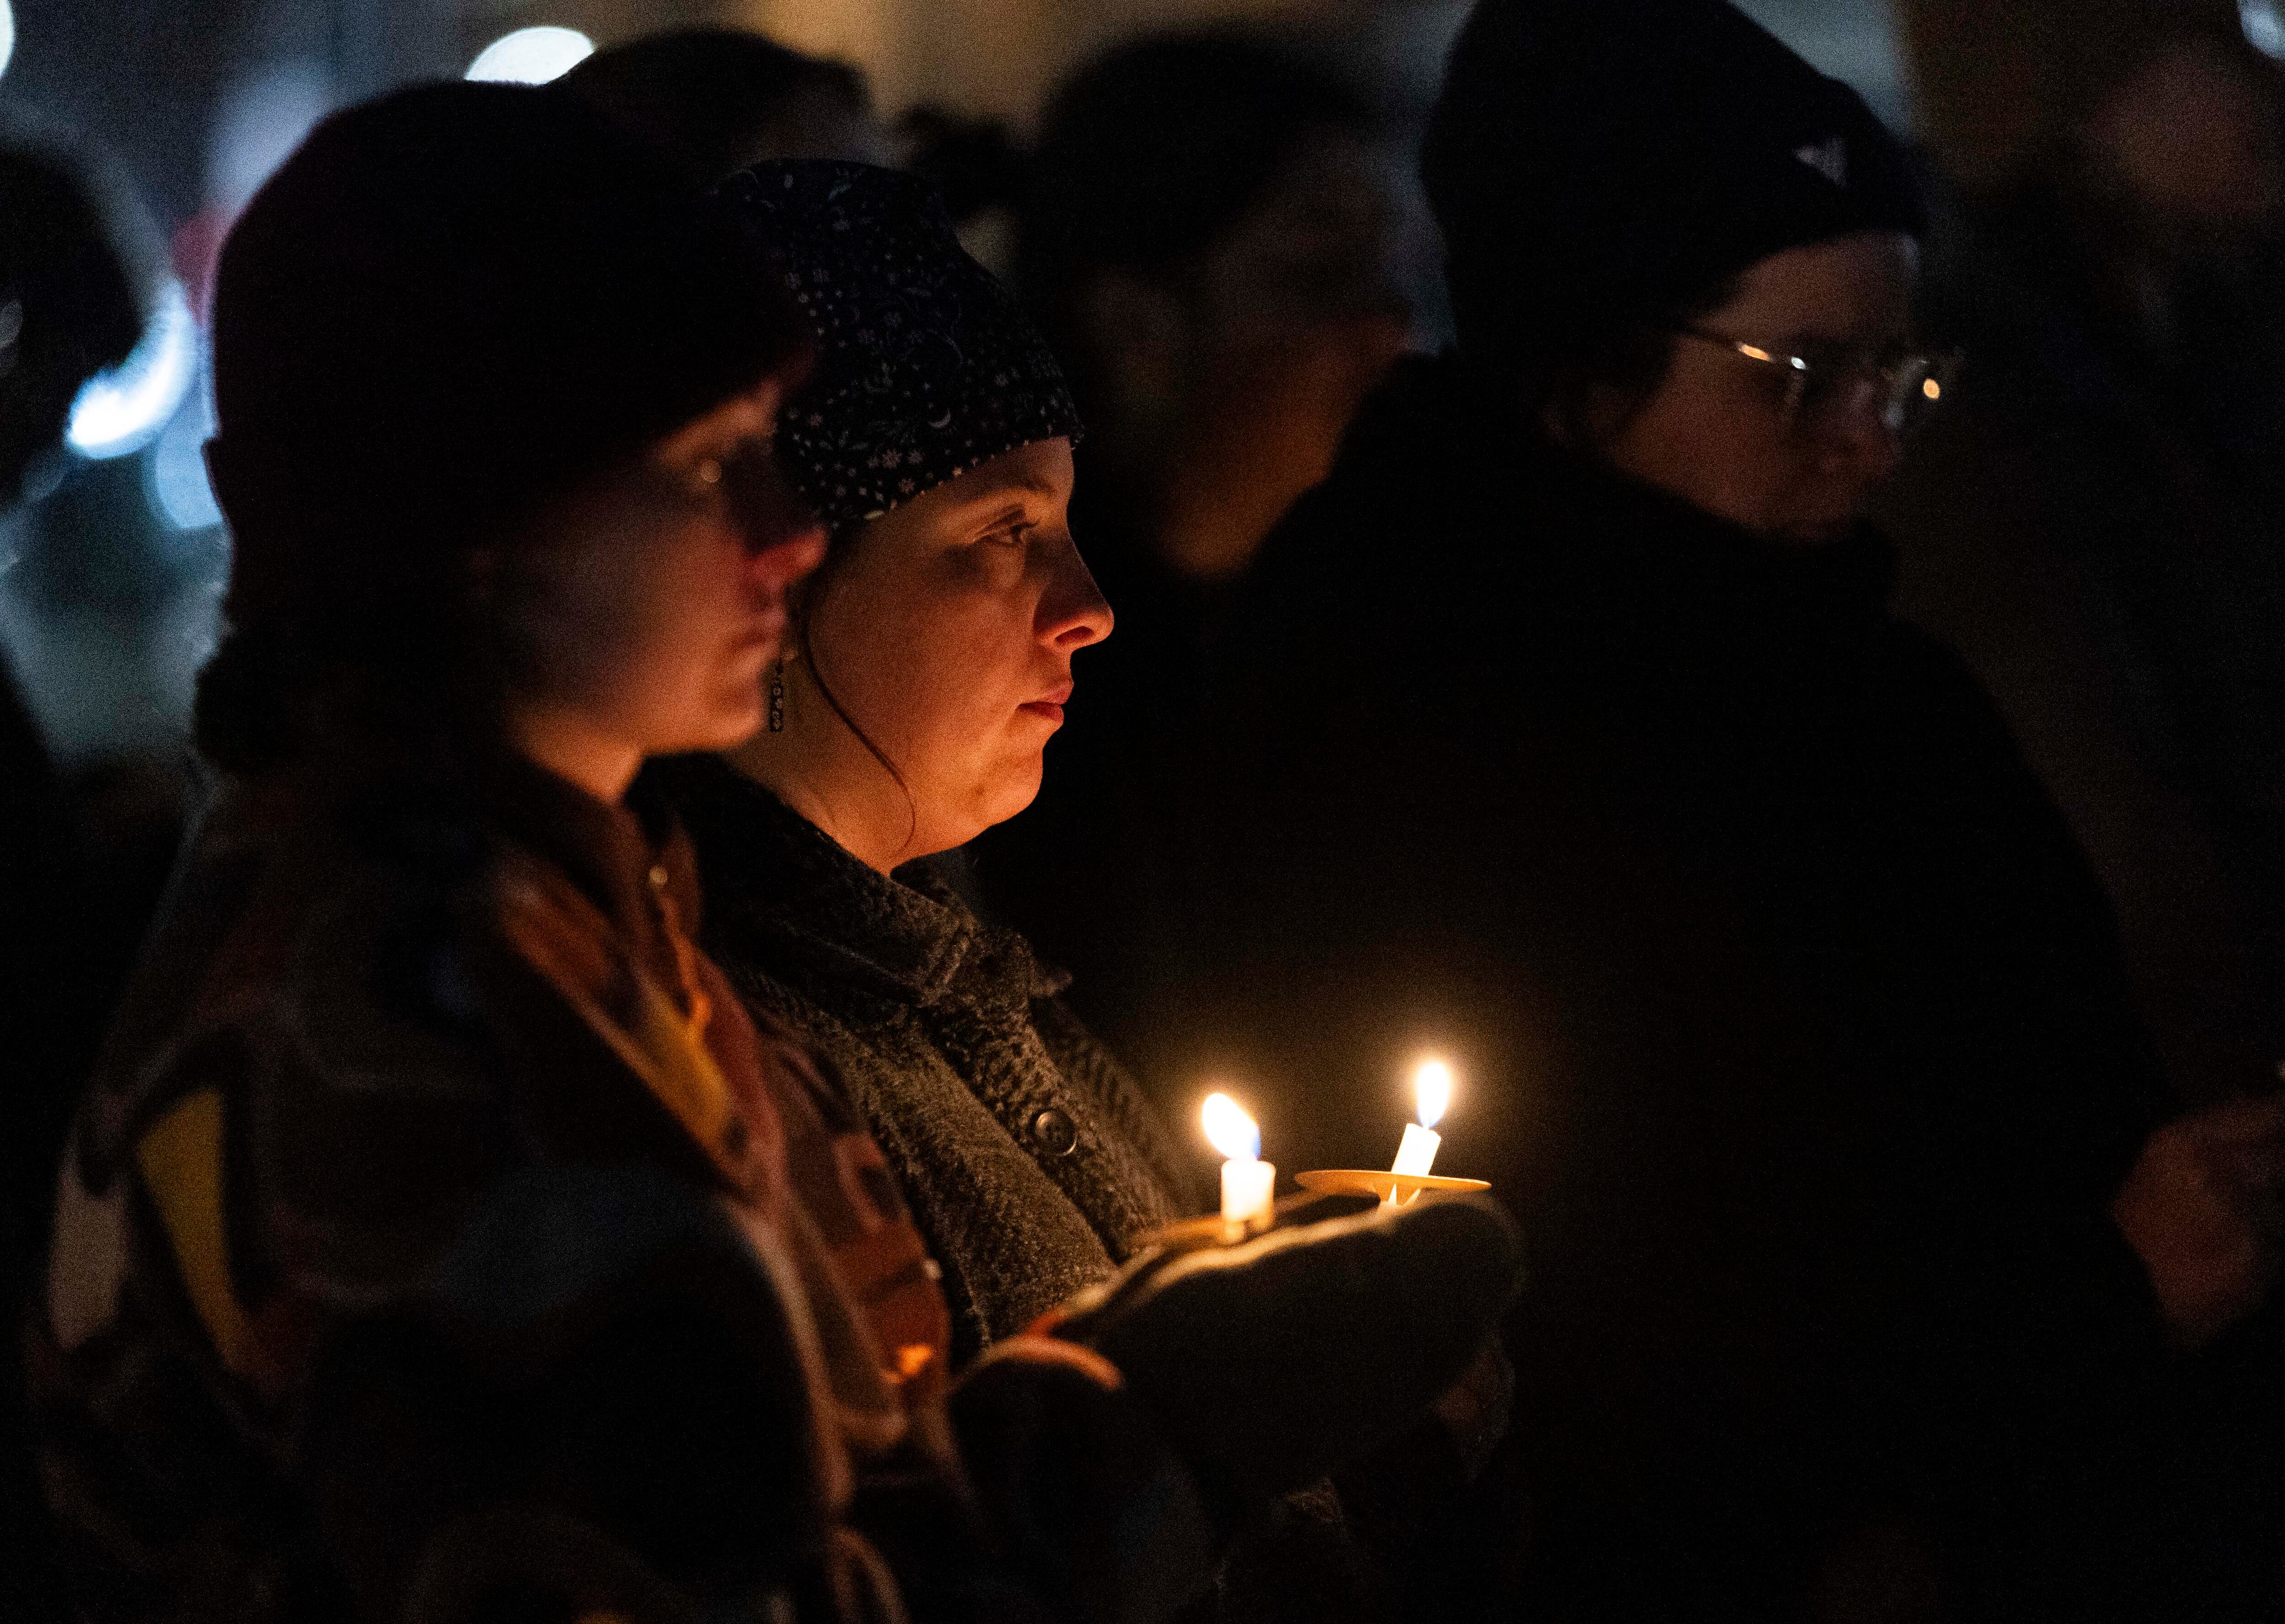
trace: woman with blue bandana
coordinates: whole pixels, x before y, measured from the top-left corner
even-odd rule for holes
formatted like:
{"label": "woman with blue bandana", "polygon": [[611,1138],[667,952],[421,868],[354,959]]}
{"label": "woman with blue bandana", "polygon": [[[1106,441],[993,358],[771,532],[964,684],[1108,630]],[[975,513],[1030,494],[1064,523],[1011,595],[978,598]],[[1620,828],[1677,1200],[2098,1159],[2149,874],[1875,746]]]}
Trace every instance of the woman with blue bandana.
{"label": "woman with blue bandana", "polygon": [[[829,1059],[846,1081],[927,1236],[953,1310],[954,1368],[1008,1338],[1147,1247],[1155,1231],[1193,1206],[1190,1173],[1129,1078],[1057,1000],[1065,979],[1036,960],[1023,938],[977,918],[946,855],[1025,807],[1040,788],[1047,747],[1074,696],[1074,655],[1111,633],[1113,616],[1076,548],[1067,519],[1079,422],[1059,369],[1009,294],[962,250],[932,188],[914,177],[851,163],[766,163],[731,181],[815,335],[816,369],[781,419],[777,459],[828,524],[828,560],[797,598],[763,732],[725,757],[687,759],[660,773],[698,848],[708,886],[708,945],[746,1000]],[[1386,1417],[1406,1438],[1405,1514],[1464,1485],[1470,1454],[1498,1436],[1504,1385],[1495,1361],[1428,1414]],[[1273,1560],[1283,1604],[1354,1609],[1357,1551],[1333,1523],[1319,1524],[1323,1561]]]}
{"label": "woman with blue bandana", "polygon": [[730,949],[750,1000],[781,1008],[841,1065],[930,1228],[954,1306],[961,1356],[970,1357],[1106,1273],[1150,1232],[1190,1208],[1185,1164],[1124,1077],[1058,1010],[1054,983],[1017,938],[978,922],[933,858],[1027,804],[1073,688],[1073,655],[1111,633],[1112,620],[1064,521],[1080,424],[1059,371],[1008,294],[960,248],[925,182],[861,165],[766,165],[734,182],[785,262],[784,280],[817,335],[818,369],[781,426],[778,459],[833,537],[829,561],[798,605],[784,657],[771,673],[769,722],[733,762],[691,768],[678,799],[704,846],[717,941]]}

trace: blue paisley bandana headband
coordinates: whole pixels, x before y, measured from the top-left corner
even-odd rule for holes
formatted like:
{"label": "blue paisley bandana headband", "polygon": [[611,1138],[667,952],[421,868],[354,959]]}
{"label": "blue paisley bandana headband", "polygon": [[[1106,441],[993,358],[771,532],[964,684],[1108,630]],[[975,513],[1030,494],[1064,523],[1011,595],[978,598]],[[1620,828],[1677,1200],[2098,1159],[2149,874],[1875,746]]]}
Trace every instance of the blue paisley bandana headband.
{"label": "blue paisley bandana headband", "polygon": [[1011,294],[962,248],[935,187],[910,175],[843,161],[774,161],[734,176],[721,189],[778,263],[787,288],[817,341],[814,370],[781,414],[775,451],[781,467],[831,530],[874,518],[1007,451],[1054,437],[1079,438],[1080,419],[1058,365]]}

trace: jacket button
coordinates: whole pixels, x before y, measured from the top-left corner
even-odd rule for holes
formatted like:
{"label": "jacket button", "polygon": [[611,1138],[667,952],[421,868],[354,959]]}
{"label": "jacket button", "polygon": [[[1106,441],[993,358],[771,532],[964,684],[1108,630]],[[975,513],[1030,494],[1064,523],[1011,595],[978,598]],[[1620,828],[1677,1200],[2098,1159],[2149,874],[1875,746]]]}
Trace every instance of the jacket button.
{"label": "jacket button", "polygon": [[1040,1111],[1032,1118],[1031,1130],[1041,1150],[1049,1156],[1059,1157],[1070,1154],[1077,1147],[1078,1136],[1075,1126],[1067,1114],[1058,1109],[1049,1108]]}

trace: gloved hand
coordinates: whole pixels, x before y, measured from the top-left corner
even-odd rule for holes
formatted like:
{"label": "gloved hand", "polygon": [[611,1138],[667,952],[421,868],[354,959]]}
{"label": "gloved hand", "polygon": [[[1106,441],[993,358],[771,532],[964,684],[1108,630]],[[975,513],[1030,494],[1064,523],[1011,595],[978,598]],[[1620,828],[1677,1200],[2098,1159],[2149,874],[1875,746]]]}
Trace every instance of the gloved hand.
{"label": "gloved hand", "polygon": [[1424,1197],[1404,1212],[1378,1212],[1277,1230],[1237,1246],[1145,1257],[1074,1304],[1056,1331],[1105,1355],[1155,1416],[1218,1512],[1236,1518],[1377,1448],[1409,1427],[1462,1376],[1521,1288],[1521,1238],[1503,1210],[1487,1196]]}
{"label": "gloved hand", "polygon": [[[999,1342],[965,1374],[949,1397],[948,1410],[974,1498],[1025,1592],[1051,1618],[1092,1624],[1164,1624],[1210,1585],[1221,1548],[1189,1469],[1108,1360],[1067,1340],[1026,1334]],[[1004,1604],[981,1615],[1013,1620],[1021,1610]]]}

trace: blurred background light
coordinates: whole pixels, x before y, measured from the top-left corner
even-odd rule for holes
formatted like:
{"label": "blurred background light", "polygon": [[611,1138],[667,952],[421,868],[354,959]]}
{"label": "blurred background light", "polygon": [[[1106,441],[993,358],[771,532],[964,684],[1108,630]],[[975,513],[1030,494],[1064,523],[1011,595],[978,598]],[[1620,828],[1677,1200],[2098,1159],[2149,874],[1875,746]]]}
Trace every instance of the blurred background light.
{"label": "blurred background light", "polygon": [[96,374],[82,388],[71,409],[66,441],[73,451],[91,460],[128,455],[146,444],[177,412],[195,370],[198,347],[195,324],[182,284],[170,279],[163,285],[142,339],[121,365]]}
{"label": "blurred background light", "polygon": [[494,42],[476,57],[465,75],[471,80],[538,84],[558,78],[594,51],[593,43],[585,35],[567,27],[544,26],[518,29]]}
{"label": "blurred background light", "polygon": [[2285,59],[2285,14],[2281,12],[2277,0],[2239,0],[2239,11],[2242,29],[2246,38],[2254,47],[2273,59]]}
{"label": "blurred background light", "polygon": [[289,57],[264,61],[228,82],[218,99],[207,152],[206,200],[227,218],[234,216],[339,99],[331,75],[321,61],[307,57]]}
{"label": "blurred background light", "polygon": [[159,516],[176,531],[198,531],[222,523],[223,517],[210,484],[203,457],[204,443],[213,435],[214,415],[208,389],[194,390],[159,437],[150,462],[150,493]]}
{"label": "blurred background light", "polygon": [[0,74],[4,74],[12,54],[15,40],[15,23],[9,0],[0,0]]}

